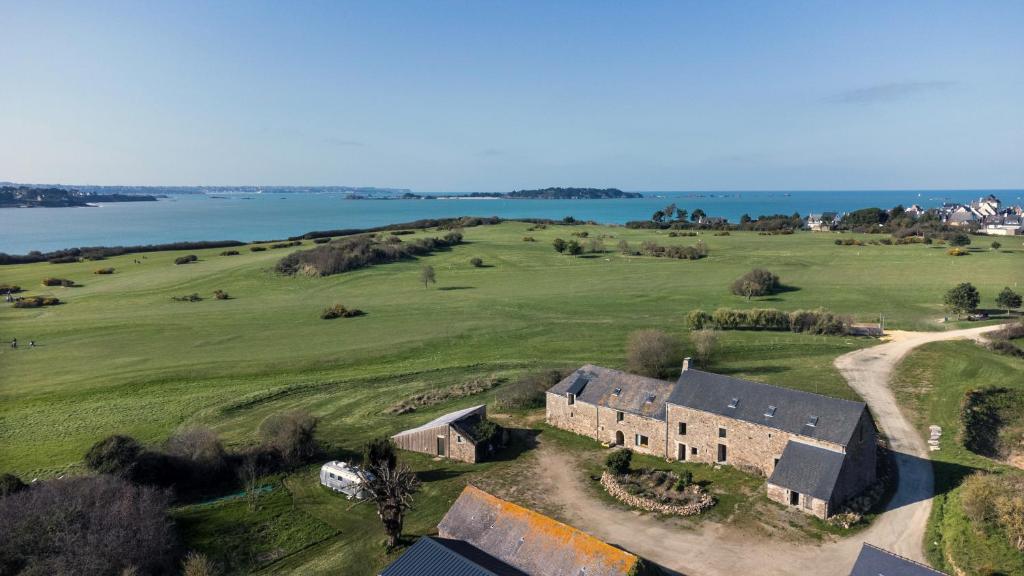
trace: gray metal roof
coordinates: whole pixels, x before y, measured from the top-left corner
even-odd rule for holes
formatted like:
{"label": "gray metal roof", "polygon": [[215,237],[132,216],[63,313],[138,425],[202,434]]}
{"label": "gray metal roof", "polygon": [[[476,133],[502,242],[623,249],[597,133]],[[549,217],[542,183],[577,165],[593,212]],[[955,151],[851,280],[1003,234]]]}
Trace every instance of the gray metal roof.
{"label": "gray metal roof", "polygon": [[533,576],[626,576],[635,572],[640,561],[636,556],[597,539],[577,529],[535,512],[498,498],[470,485],[466,487],[438,525],[439,536],[465,542],[505,563]]}
{"label": "gray metal roof", "polygon": [[924,565],[902,557],[866,543],[865,542],[849,576],[945,576],[945,574]]}
{"label": "gray metal roof", "polygon": [[457,422],[470,416],[483,413],[485,409],[485,405],[479,405],[453,412],[443,415],[420,426],[397,433],[393,436],[398,436],[417,432],[441,426],[445,426],[452,423]]}
{"label": "gray metal roof", "polygon": [[846,446],[849,442],[866,407],[864,403],[839,399],[692,369],[682,372],[668,400],[669,404],[696,409]]}
{"label": "gray metal roof", "polygon": [[424,536],[381,572],[380,576],[525,576],[526,574],[500,561],[464,542],[436,538]]}
{"label": "gray metal roof", "polygon": [[578,400],[584,402],[660,420],[665,420],[665,404],[675,384],[671,382],[627,373],[603,367],[587,364],[577,370],[548,390],[549,393],[561,395],[574,394]]}
{"label": "gray metal roof", "polygon": [[846,456],[842,453],[791,440],[787,444],[780,459],[768,481],[770,483],[803,494],[807,494],[822,500],[829,501],[839,478]]}

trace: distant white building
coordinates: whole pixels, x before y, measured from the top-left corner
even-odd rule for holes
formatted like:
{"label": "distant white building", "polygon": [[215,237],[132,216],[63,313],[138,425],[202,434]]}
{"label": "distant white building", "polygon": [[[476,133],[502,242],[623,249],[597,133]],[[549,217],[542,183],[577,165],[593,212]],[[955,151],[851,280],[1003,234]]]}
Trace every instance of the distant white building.
{"label": "distant white building", "polygon": [[990,224],[983,227],[983,232],[988,235],[992,235],[1011,236],[1024,234],[1024,227],[1018,224]]}

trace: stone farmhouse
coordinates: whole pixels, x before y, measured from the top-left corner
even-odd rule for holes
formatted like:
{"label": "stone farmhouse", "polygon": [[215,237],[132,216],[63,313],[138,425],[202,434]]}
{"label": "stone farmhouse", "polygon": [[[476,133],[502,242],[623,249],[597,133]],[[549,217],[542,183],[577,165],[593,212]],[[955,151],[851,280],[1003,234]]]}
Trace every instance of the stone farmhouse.
{"label": "stone farmhouse", "polygon": [[395,434],[392,438],[398,448],[471,463],[479,462],[497,447],[489,444],[490,438],[483,438],[478,432],[478,428],[482,422],[486,421],[486,405],[478,405],[441,416],[418,427]]}
{"label": "stone farmhouse", "polygon": [[840,506],[876,481],[876,428],[865,404],[740,379],[689,368],[689,358],[675,383],[591,365],[582,366],[546,392],[546,419],[548,424],[613,445],[624,446],[638,452],[672,460],[731,465],[767,476],[767,495],[773,500],[825,519],[838,511]]}
{"label": "stone farmhouse", "polygon": [[382,572],[380,576],[456,575],[463,576],[639,576],[647,573],[648,565],[635,555],[601,541],[573,527],[496,497],[470,485],[465,488],[438,526],[438,536],[424,536]]}

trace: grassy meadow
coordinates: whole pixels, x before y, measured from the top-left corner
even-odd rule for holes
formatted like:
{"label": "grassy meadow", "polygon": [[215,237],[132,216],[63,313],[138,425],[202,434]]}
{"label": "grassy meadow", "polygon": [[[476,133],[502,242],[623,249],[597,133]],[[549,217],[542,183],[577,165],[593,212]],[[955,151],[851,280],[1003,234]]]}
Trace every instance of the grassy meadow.
{"label": "grassy meadow", "polygon": [[[333,455],[354,454],[367,439],[414,426],[450,409],[490,400],[500,388],[395,417],[384,410],[414,394],[484,376],[513,377],[538,368],[575,367],[588,362],[623,368],[626,334],[640,328],[660,328],[686,339],[685,313],[695,308],[738,307],[825,308],[871,322],[883,313],[888,328],[940,330],[958,323],[942,324],[942,294],[957,282],[974,282],[989,308],[1002,286],[1024,286],[1024,250],[1015,239],[994,252],[981,237],[969,257],[950,257],[941,246],[835,246],[833,234],[758,235],[754,233],[671,238],[664,232],[597,226],[556,226],[530,231],[524,222],[465,229],[466,244],[416,260],[382,265],[325,278],[285,277],[273,272],[274,263],[296,247],[220,257],[221,248],[196,252],[198,263],[174,265],[181,252],[138,254],[72,264],[35,264],[0,267],[0,283],[21,285],[28,295],[55,295],[65,303],[31,310],[0,306],[0,342],[18,337],[20,348],[0,347],[0,470],[29,479],[77,471],[82,455],[93,442],[117,432],[157,444],[183,424],[202,423],[215,428],[230,446],[254,443],[258,424],[270,413],[301,406],[322,419],[317,435]],[[241,523],[253,533],[251,547],[233,554],[216,548],[217,523],[246,515],[244,501],[183,508],[178,513],[189,543],[252,571],[368,574],[386,560],[378,550],[384,535],[370,506],[355,506],[318,487],[313,468],[281,479],[263,515]],[[836,356],[874,343],[872,339],[765,332],[723,332],[712,370],[847,398],[856,397],[830,364]],[[428,533],[467,480],[510,464],[499,462],[474,467],[408,456],[428,480],[407,525],[411,534]],[[695,261],[623,256],[614,251],[619,239],[688,245],[704,240],[710,257]],[[790,290],[749,301],[728,293],[730,281],[755,267],[769,268]],[[550,241],[584,231],[603,239],[608,252],[574,257],[555,253]],[[337,302],[367,312],[363,317],[320,320],[320,310]],[[425,289],[417,274],[425,263],[435,267],[438,283]],[[81,287],[41,287],[43,277],[69,278]],[[196,293],[204,298],[198,302],[174,302],[172,298]],[[214,289],[229,292],[230,300],[214,300]],[[92,274],[104,266],[117,268],[113,275]],[[444,233],[419,230],[405,239]],[[472,257],[483,258],[484,268],[470,266]]]}

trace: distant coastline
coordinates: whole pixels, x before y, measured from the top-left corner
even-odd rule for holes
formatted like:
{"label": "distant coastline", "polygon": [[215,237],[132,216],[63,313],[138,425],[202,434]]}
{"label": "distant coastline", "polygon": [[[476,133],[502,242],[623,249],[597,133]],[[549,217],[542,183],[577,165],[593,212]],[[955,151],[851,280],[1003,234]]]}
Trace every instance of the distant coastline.
{"label": "distant coastline", "polygon": [[465,194],[441,195],[420,195],[409,192],[402,195],[397,199],[457,200],[496,200],[503,199],[526,200],[591,200],[614,199],[638,199],[645,196],[638,192],[625,192],[616,188],[576,188],[550,187],[541,189],[518,190],[506,193],[494,192],[476,192]]}
{"label": "distant coastline", "polygon": [[0,208],[51,208],[74,207],[95,207],[97,203],[124,202],[138,202],[157,201],[157,196],[134,194],[98,194],[58,188],[4,187],[0,187]]}

